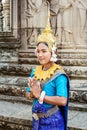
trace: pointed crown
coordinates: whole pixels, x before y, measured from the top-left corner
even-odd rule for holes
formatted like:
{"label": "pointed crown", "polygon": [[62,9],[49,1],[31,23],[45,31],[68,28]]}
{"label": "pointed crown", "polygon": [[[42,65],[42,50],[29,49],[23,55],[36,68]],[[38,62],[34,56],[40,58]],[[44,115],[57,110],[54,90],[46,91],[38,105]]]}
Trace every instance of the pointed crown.
{"label": "pointed crown", "polygon": [[47,24],[43,32],[41,32],[43,33],[39,35],[37,39],[37,43],[44,42],[46,42],[50,50],[51,49],[52,50],[53,45],[56,45],[56,38],[53,36],[51,27],[50,22],[50,7],[48,2],[48,15]]}

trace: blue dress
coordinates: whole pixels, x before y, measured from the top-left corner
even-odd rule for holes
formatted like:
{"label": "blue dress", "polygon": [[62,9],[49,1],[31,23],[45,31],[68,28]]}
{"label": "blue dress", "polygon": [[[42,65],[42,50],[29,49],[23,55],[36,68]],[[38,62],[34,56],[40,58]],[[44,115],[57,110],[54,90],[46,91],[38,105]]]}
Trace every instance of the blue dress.
{"label": "blue dress", "polygon": [[[40,118],[37,120],[32,117],[33,125],[33,130],[67,130],[67,124],[68,108],[68,100],[66,106],[58,106],[59,109],[53,114],[47,117],[41,118]],[[52,78],[47,81],[43,84],[42,83],[43,88],[42,86],[42,92],[43,90],[45,91],[47,96],[57,96],[64,97],[68,99],[69,95],[69,80],[67,75],[63,72],[59,71],[59,72],[53,75]],[[40,105],[37,99],[34,99],[32,108],[32,112],[34,113],[38,113],[40,112],[45,113],[50,109],[54,107],[54,105],[46,103],[44,103]],[[34,69],[30,75],[30,77],[33,77],[34,75],[34,71],[35,71]],[[28,92],[30,92],[30,88],[28,86],[26,90]]]}

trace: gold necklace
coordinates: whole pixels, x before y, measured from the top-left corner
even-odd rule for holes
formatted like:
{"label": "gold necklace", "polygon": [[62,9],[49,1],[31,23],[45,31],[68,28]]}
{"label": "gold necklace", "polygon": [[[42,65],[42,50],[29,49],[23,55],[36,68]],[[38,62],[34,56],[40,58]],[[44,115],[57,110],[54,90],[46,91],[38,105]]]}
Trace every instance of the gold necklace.
{"label": "gold necklace", "polygon": [[34,74],[36,79],[40,81],[44,81],[51,78],[51,77],[55,72],[57,69],[63,70],[62,67],[54,63],[53,64],[48,70],[45,70],[47,71],[42,70],[42,66],[41,65],[36,67]]}
{"label": "gold necklace", "polygon": [[45,71],[47,71],[53,64],[54,63],[49,63],[51,64],[47,67],[43,67],[42,65],[42,70]]}

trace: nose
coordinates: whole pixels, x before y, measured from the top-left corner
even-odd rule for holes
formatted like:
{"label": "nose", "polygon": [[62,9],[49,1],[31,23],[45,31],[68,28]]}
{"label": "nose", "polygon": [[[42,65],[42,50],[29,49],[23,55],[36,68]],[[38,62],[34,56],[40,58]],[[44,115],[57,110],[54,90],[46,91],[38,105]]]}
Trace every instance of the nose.
{"label": "nose", "polygon": [[40,51],[38,55],[39,57],[43,56],[43,53],[41,52]]}

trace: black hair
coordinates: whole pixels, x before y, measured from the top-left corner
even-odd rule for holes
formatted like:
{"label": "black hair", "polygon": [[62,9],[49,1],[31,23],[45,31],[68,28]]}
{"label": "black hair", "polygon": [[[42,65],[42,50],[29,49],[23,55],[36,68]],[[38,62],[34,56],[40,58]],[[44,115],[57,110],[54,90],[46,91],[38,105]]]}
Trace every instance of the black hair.
{"label": "black hair", "polygon": [[37,46],[42,43],[46,45],[48,48],[48,44],[45,42],[41,42],[37,43]]}

